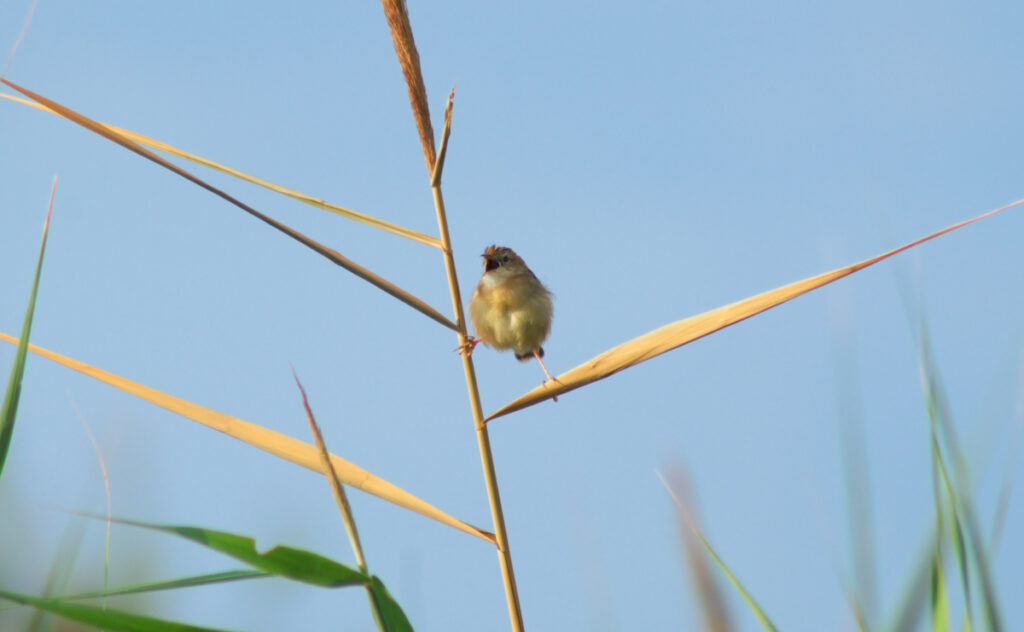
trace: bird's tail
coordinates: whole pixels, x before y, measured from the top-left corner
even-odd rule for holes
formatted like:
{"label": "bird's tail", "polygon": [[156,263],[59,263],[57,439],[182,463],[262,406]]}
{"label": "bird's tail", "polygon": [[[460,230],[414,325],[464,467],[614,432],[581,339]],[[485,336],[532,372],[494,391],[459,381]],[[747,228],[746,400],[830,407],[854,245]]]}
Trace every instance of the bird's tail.
{"label": "bird's tail", "polygon": [[[516,359],[523,362],[530,360],[534,357],[532,350],[531,352],[524,354],[515,354]],[[541,346],[536,351],[537,355],[542,359],[544,355],[544,350]]]}

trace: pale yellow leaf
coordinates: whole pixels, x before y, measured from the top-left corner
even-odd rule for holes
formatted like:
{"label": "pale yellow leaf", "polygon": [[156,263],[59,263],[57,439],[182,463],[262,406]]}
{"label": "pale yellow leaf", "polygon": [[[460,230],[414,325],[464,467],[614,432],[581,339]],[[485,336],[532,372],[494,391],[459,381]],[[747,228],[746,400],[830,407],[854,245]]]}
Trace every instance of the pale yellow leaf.
{"label": "pale yellow leaf", "polygon": [[[97,121],[97,124],[112,132],[154,149],[165,152],[282,194],[315,207],[335,213],[339,215],[440,249],[442,245],[439,239],[369,215],[340,206],[290,188],[279,185],[177,148],[173,146],[123,128]],[[0,93],[0,97],[47,112],[60,116],[59,112],[32,101],[11,95]]]}
{"label": "pale yellow leaf", "polygon": [[123,147],[165,168],[214,194],[304,245],[331,261],[372,284],[443,325],[453,330],[458,329],[454,323],[431,306],[414,295],[342,255],[338,252],[270,217],[176,165],[155,154],[129,138],[67,107],[0,77],[0,82],[24,94],[48,109]]}
{"label": "pale yellow leaf", "polygon": [[[264,427],[176,397],[37,346],[29,344],[30,351],[100,381],[258,448],[264,451],[319,473],[325,474],[317,448],[313,445]],[[493,534],[456,519],[406,491],[352,463],[331,453],[331,460],[339,479],[346,484],[405,508],[495,544]],[[19,340],[0,331],[0,339],[16,345]]]}
{"label": "pale yellow leaf", "polygon": [[1023,203],[1023,199],[945,228],[897,248],[854,264],[827,272],[768,291],[664,326],[621,344],[602,353],[557,377],[554,383],[548,382],[535,388],[489,415],[487,421],[532,405],[604,378],[736,323],[934,238]]}

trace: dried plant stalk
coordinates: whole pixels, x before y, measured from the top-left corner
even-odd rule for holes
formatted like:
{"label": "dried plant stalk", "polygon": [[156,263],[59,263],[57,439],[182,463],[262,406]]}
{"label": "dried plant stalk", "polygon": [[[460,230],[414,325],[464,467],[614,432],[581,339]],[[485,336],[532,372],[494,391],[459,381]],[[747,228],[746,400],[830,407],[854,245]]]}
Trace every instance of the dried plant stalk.
{"label": "dried plant stalk", "polygon": [[[520,632],[524,629],[518,593],[512,562],[488,432],[483,415],[475,373],[475,367],[468,352],[461,353],[470,401],[489,501],[508,607],[513,630]],[[440,159],[432,171],[432,188],[442,242],[444,246],[445,262],[456,319],[459,345],[463,349],[468,341],[464,311],[451,248],[444,203],[439,180],[443,169],[443,162],[451,127],[452,105],[454,90],[449,96],[445,112],[445,123],[441,146]]]}
{"label": "dried plant stalk", "polygon": [[[417,52],[404,0],[382,0],[397,55],[408,87],[413,114],[416,122],[431,183],[443,253],[455,318],[457,337],[461,348],[468,340],[465,318],[453,255],[440,183],[444,156],[450,131],[453,92],[449,97],[445,113],[445,128],[441,145],[440,159],[435,147],[427,99]],[[523,623],[491,448],[480,401],[473,362],[469,354],[462,352],[462,359],[492,517],[502,575],[512,628],[516,632],[523,631]]]}

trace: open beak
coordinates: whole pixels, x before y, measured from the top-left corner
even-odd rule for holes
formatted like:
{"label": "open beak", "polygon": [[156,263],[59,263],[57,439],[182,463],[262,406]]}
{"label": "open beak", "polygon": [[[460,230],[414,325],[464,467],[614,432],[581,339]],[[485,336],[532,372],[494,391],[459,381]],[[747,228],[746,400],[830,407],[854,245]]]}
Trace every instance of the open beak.
{"label": "open beak", "polygon": [[485,260],[484,264],[485,266],[484,271],[487,272],[497,269],[499,265],[497,261],[493,256],[486,254],[481,255]]}

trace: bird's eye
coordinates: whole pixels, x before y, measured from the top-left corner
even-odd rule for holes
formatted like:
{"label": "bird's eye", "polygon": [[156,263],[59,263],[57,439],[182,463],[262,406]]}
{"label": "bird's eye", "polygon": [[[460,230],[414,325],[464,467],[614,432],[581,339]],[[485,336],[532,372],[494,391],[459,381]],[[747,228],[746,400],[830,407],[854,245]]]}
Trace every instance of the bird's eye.
{"label": "bird's eye", "polygon": [[503,255],[501,260],[502,260],[503,263],[507,263],[510,261],[510,257],[506,254],[507,255]]}

